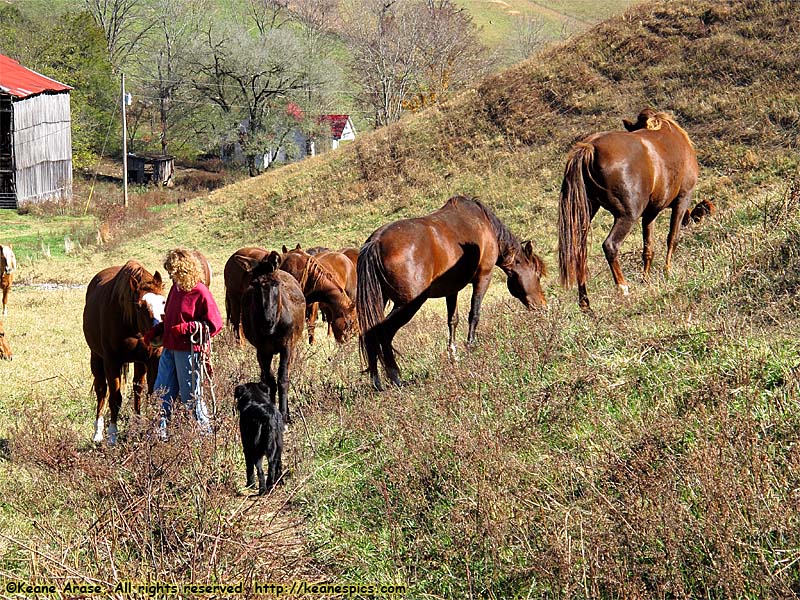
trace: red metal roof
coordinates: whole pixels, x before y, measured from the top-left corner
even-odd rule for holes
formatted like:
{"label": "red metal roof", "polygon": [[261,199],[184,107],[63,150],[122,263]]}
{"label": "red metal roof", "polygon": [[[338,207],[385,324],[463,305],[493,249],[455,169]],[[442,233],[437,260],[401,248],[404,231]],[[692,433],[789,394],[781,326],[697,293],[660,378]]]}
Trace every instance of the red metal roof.
{"label": "red metal roof", "polygon": [[349,118],[349,115],[323,115],[319,117],[320,122],[326,121],[330,123],[331,131],[333,139],[340,139]]}
{"label": "red metal roof", "polygon": [[44,92],[59,92],[73,89],[73,88],[24,67],[17,61],[0,54],[0,92],[5,92],[17,98],[24,98]]}

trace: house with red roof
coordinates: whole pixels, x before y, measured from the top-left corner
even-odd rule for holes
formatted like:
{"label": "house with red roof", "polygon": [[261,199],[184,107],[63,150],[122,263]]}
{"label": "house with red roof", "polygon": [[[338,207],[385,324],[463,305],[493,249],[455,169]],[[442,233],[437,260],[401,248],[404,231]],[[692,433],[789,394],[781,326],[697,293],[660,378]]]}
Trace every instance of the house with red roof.
{"label": "house with red roof", "polygon": [[0,55],[0,208],[17,208],[23,203],[58,198],[72,198],[72,158],[70,96],[71,87],[27,68],[8,56]]}
{"label": "house with red roof", "polygon": [[337,149],[341,141],[350,141],[355,139],[356,133],[355,128],[349,115],[340,115],[331,114],[329,115],[323,115],[319,117],[320,124],[328,124],[330,127],[330,145],[331,149]]}

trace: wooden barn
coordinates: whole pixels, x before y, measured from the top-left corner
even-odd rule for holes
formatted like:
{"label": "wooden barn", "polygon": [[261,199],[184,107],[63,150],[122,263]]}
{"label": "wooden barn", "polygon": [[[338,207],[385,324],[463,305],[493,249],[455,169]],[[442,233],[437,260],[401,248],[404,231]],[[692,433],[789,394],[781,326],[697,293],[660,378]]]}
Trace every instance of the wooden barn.
{"label": "wooden barn", "polygon": [[9,57],[0,54],[0,208],[16,208],[25,203],[63,197],[72,198],[72,156],[70,98],[69,92],[72,88],[24,67]]}

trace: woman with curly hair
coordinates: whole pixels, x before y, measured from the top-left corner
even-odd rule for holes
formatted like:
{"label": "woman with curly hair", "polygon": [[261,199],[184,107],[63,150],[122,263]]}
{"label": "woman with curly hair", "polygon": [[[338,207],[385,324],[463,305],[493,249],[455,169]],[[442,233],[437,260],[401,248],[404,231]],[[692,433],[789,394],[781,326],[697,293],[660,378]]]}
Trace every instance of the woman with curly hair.
{"label": "woman with curly hair", "polygon": [[174,283],[167,297],[163,321],[146,334],[147,342],[162,335],[163,350],[154,387],[162,396],[162,415],[159,428],[159,435],[166,438],[166,428],[172,414],[173,401],[179,394],[183,404],[191,409],[202,431],[210,432],[209,416],[201,394],[200,379],[202,348],[192,340],[192,335],[196,333],[205,325],[212,337],[222,329],[223,323],[220,312],[211,293],[204,283],[202,266],[192,251],[182,248],[176,248],[167,253],[163,266]]}

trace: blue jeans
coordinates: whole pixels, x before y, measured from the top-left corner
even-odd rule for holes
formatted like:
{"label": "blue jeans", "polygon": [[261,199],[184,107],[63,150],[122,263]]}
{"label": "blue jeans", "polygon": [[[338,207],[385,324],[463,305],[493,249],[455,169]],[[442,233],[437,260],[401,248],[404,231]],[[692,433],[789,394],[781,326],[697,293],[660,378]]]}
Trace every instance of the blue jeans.
{"label": "blue jeans", "polygon": [[203,429],[207,429],[209,425],[208,411],[201,395],[200,367],[198,354],[192,355],[191,351],[183,351],[171,350],[164,348],[160,358],[157,377],[154,386],[155,391],[161,395],[162,401],[162,415],[167,421],[171,418],[173,401],[179,394],[184,407],[192,408],[196,420]]}

